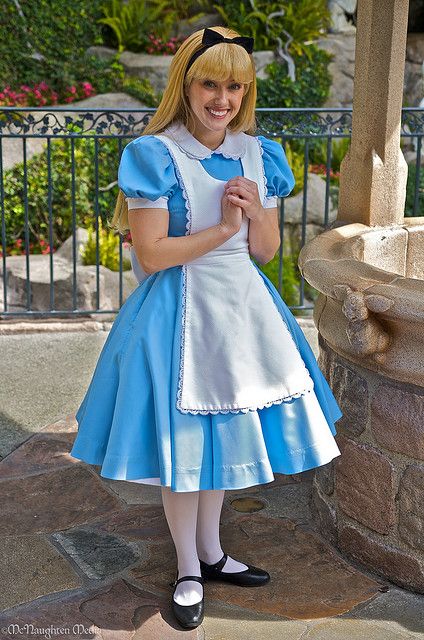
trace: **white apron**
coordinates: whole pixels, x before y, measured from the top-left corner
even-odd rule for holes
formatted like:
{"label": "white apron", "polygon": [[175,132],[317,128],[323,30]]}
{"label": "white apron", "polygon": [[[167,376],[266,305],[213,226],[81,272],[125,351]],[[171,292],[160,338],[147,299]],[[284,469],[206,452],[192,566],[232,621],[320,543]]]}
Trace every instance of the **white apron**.
{"label": "white apron", "polygon": [[[198,258],[182,265],[183,294],[182,341],[176,408],[182,413],[211,414],[256,410],[297,397],[313,389],[314,384],[292,337],[265,284],[250,259],[248,244],[249,219],[244,214],[242,224],[238,232],[217,248]],[[187,208],[187,235],[209,228],[221,221],[221,200],[227,180],[218,180],[208,174],[198,159],[188,157],[166,133],[155,136],[167,146],[173,160]],[[255,137],[245,134],[247,139],[246,151],[241,160],[245,177],[257,182],[261,200],[265,202],[266,186],[260,143]]]}

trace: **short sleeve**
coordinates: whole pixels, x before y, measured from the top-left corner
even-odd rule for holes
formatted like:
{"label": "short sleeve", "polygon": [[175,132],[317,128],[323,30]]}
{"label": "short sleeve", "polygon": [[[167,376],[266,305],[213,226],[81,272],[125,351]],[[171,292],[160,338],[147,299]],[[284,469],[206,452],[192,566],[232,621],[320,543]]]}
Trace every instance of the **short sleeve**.
{"label": "short sleeve", "polygon": [[167,147],[153,135],[146,135],[131,141],[123,150],[118,170],[118,185],[126,197],[129,209],[139,207],[166,208],[168,199],[173,195],[178,185],[173,163]]}
{"label": "short sleeve", "polygon": [[293,173],[288,163],[283,147],[277,142],[264,137],[265,136],[258,136],[262,148],[264,169],[267,185],[267,200],[269,203],[276,202],[276,198],[286,197],[291,192],[295,185],[295,181]]}

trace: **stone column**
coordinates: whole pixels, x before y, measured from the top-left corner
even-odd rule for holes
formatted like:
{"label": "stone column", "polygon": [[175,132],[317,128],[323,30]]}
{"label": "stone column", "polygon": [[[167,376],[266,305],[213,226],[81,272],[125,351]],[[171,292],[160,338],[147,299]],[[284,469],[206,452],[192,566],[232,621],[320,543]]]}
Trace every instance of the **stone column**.
{"label": "stone column", "polygon": [[351,146],[341,165],[338,220],[348,223],[358,222],[371,226],[403,223],[407,173],[407,165],[400,148],[400,131],[408,15],[408,0],[359,0],[357,22],[353,107],[352,135]]}

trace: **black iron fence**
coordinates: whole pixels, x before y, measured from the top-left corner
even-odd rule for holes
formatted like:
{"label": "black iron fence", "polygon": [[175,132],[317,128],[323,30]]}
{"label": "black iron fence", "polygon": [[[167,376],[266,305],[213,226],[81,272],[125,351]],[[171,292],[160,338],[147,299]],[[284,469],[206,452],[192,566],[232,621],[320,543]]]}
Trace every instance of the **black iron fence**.
{"label": "black iron fence", "polygon": [[[0,148],[1,272],[0,319],[11,317],[68,317],[117,313],[125,298],[126,238],[112,233],[103,239],[104,229],[111,217],[118,192],[117,170],[121,153],[127,142],[141,134],[154,109],[133,110],[9,107],[0,107]],[[298,252],[311,235],[329,227],[337,209],[338,191],[338,168],[349,143],[351,132],[351,109],[262,109],[257,109],[258,134],[277,139],[283,146],[296,177],[296,185],[293,198],[281,199],[280,210],[281,245],[276,260],[263,267],[292,310],[307,312],[313,308],[314,292],[308,285],[296,270]],[[421,149],[424,132],[424,109],[404,108],[402,114],[402,146],[410,162],[405,216],[424,216],[424,174],[421,170]],[[80,258],[77,229],[90,227],[91,255]],[[322,198],[309,202],[310,173],[320,174],[323,179],[318,182]],[[114,280],[105,280],[105,275],[113,261]],[[307,218],[312,205],[313,222]],[[115,295],[104,298],[105,289]],[[294,264],[294,272],[285,267]],[[89,265],[85,273],[81,281],[81,272]],[[307,234],[310,221],[313,229]],[[135,280],[126,287],[135,287]],[[287,216],[288,200],[291,208]]]}

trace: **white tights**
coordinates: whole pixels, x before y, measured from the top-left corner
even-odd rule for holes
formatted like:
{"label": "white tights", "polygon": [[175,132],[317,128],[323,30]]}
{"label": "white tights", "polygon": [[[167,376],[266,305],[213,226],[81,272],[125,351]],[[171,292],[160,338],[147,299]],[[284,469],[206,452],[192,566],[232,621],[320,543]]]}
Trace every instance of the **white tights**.
{"label": "white tights", "polygon": [[[201,576],[199,559],[209,564],[213,564],[219,561],[224,553],[221,547],[219,532],[220,517],[225,490],[204,490],[189,492],[173,492],[168,486],[161,486],[163,506],[166,518],[175,547],[178,564],[178,578],[188,575]],[[189,605],[200,601],[204,595],[202,585],[198,582],[191,580],[180,583],[176,588],[174,598],[177,603],[183,605]],[[227,572],[238,572],[247,569],[247,565],[228,557],[222,571]]]}

